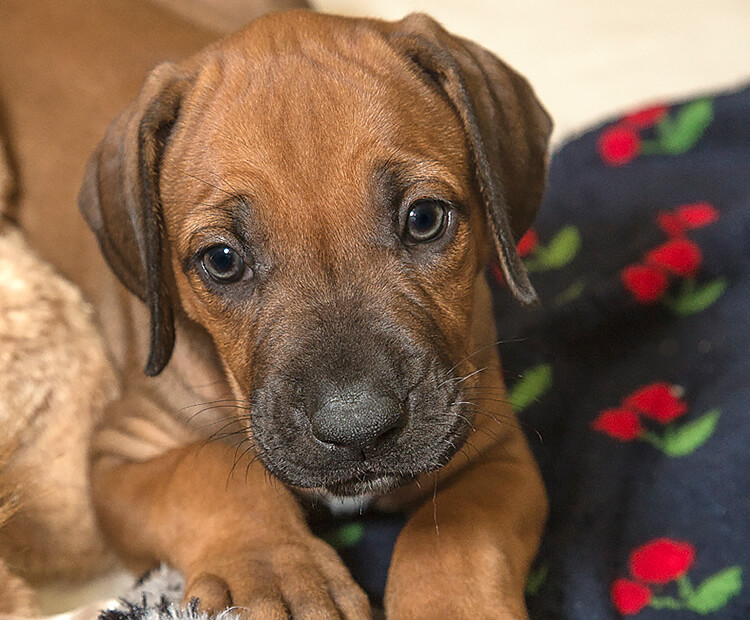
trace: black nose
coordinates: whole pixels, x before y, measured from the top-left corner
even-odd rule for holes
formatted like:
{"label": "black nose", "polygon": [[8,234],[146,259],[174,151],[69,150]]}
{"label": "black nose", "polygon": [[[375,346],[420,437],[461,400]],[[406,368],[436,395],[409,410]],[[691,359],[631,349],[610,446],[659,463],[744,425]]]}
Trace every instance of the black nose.
{"label": "black nose", "polygon": [[401,426],[402,422],[401,408],[397,399],[368,384],[355,384],[330,390],[319,400],[319,405],[311,416],[312,431],[316,438],[323,442],[340,446],[360,449],[373,446],[390,431]]}

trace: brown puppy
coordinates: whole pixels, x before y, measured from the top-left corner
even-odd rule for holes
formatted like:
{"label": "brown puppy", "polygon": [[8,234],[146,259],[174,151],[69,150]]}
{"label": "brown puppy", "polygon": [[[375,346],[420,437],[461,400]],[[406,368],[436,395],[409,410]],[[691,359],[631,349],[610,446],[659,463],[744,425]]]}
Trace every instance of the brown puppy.
{"label": "brown puppy", "polygon": [[[453,36],[424,15],[389,23],[292,12],[265,17],[184,62],[160,64],[149,76],[138,97],[117,117],[88,164],[79,204],[111,268],[130,293],[108,278],[64,205],[48,205],[65,213],[25,216],[31,234],[93,300],[122,379],[123,397],[112,403],[94,440],[93,490],[103,528],[123,557],[137,568],[167,560],[187,575],[187,598],[198,595],[206,608],[241,605],[257,617],[368,617],[367,601],[331,548],[308,532],[300,505],[303,497],[356,497],[383,509],[408,508],[413,514],[397,542],[388,579],[385,610],[389,618],[524,618],[523,587],[547,511],[542,485],[524,439],[504,398],[484,265],[495,252],[511,288],[524,303],[535,297],[513,243],[529,224],[541,199],[550,121],[524,80],[486,50]],[[96,71],[81,62],[78,88],[97,83]],[[134,72],[118,58],[127,82]],[[59,222],[54,240],[44,229]]]}

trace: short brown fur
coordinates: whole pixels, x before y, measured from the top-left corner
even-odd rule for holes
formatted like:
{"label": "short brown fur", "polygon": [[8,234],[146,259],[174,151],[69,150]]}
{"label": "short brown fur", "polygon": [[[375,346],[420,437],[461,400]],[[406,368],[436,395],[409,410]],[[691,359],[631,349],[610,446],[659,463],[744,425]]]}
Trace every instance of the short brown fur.
{"label": "short brown fur", "polygon": [[[391,329],[455,365],[448,374],[475,394],[494,393],[479,409],[461,408],[470,447],[443,461],[414,463],[415,482],[383,491],[374,506],[413,512],[398,540],[389,573],[385,604],[388,618],[525,618],[523,587],[547,511],[540,476],[503,393],[490,296],[483,274],[489,256],[496,254],[515,293],[526,302],[535,297],[513,246],[535,212],[542,192],[549,121],[524,80],[480,47],[452,36],[423,15],[392,24],[295,12],[266,17],[182,62],[157,66],[136,98],[135,84],[154,61],[190,53],[205,44],[207,36],[136,3],[95,13],[95,33],[126,30],[119,54],[103,58],[95,37],[60,38],[49,15],[34,15],[61,46],[62,95],[52,105],[39,96],[43,86],[25,81],[35,62],[52,63],[43,50],[18,57],[16,48],[4,49],[0,86],[11,85],[7,105],[25,185],[19,217],[40,251],[80,285],[95,308],[124,392],[110,405],[92,444],[94,497],[103,530],[124,559],[139,570],[166,560],[186,573],[186,599],[197,595],[208,610],[239,604],[260,617],[368,617],[368,603],[331,548],[309,532],[299,503],[306,494],[273,482],[255,451],[272,470],[277,458],[299,469],[292,445],[269,451],[263,421],[234,419],[233,410],[210,403],[249,403],[283,360],[305,359],[299,342],[317,342],[309,324],[329,315],[345,326],[344,307],[361,317],[379,316]],[[388,173],[398,178],[404,204],[427,195],[458,206],[449,242],[440,253],[402,247],[387,233]],[[257,294],[217,294],[195,264],[195,257],[206,244],[219,239],[257,249]],[[132,97],[133,101],[116,119],[88,163],[80,204],[109,264],[108,268],[82,221],[72,216],[74,182],[108,119]],[[64,115],[64,127],[39,128],[48,114]],[[19,20],[35,9],[20,1],[14,10]],[[217,429],[228,441],[205,442]],[[237,240],[237,227],[253,238]],[[82,107],[80,93],[91,92]]]}

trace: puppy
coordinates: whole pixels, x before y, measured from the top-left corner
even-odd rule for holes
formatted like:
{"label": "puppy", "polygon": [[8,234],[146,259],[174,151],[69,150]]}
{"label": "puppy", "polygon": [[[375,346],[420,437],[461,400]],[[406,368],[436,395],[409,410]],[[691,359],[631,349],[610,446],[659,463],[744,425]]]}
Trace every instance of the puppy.
{"label": "puppy", "polygon": [[[68,204],[37,204],[25,223],[37,245],[80,285],[94,305],[121,382],[122,396],[111,403],[93,440],[92,486],[100,524],[123,559],[138,570],[165,560],[184,572],[187,599],[198,596],[205,610],[240,605],[253,617],[369,617],[369,604],[332,549],[308,531],[301,506],[310,498],[354,497],[380,510],[408,510],[412,516],[396,542],[384,601],[388,618],[524,618],[524,582],[544,523],[547,503],[538,471],[505,399],[484,267],[495,256],[515,297],[527,304],[536,298],[514,246],[542,200],[550,120],[524,79],[482,47],[451,35],[424,14],[393,23],[292,11],[264,17],[185,60],[160,64],[149,74],[139,94],[114,120],[86,166],[78,204],[116,281],[106,269]],[[83,41],[65,57],[79,62],[72,89],[80,95],[100,92],[92,41]],[[154,47],[130,22],[119,26],[134,35],[123,58],[112,59],[127,84]],[[73,124],[84,144],[102,117],[86,100],[87,115]],[[184,33],[187,48],[201,36]]]}
{"label": "puppy", "polygon": [[5,159],[4,142],[0,143],[0,614],[32,615],[36,610],[35,597],[25,580],[85,578],[113,561],[97,527],[89,491],[88,474],[88,446],[93,428],[105,405],[116,396],[115,381],[102,341],[92,319],[92,309],[83,300],[79,292],[33,253],[20,232],[8,220],[15,182]]}

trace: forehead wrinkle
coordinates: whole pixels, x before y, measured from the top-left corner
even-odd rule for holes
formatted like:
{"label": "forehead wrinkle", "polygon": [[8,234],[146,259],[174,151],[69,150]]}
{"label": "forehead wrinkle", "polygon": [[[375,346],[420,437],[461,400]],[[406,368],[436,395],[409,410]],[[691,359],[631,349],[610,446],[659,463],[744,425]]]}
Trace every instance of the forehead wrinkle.
{"label": "forehead wrinkle", "polygon": [[[328,97],[325,88],[307,90],[295,100],[293,96],[278,96],[281,104],[259,115],[252,116],[253,105],[243,115],[243,127],[235,139],[242,143],[243,158],[257,162],[253,169],[262,169],[269,185],[278,189],[279,198],[297,201],[297,218],[300,223],[307,217],[340,227],[346,223],[362,226],[363,206],[370,203],[371,178],[375,171],[377,160],[388,159],[408,162],[415,178],[440,178],[456,192],[468,176],[464,154],[463,135],[449,124],[441,136],[434,136],[434,127],[425,127],[425,121],[392,106],[386,91],[362,101],[337,95]],[[337,93],[337,85],[323,79],[325,86]],[[441,116],[427,114],[431,119]]]}
{"label": "forehead wrinkle", "polygon": [[[282,147],[265,154],[264,160],[274,156],[281,158],[280,168],[290,168],[290,164],[317,161],[322,155],[334,153],[350,144],[352,136],[342,130],[347,127],[365,128],[374,125],[382,142],[394,145],[399,135],[394,131],[400,118],[393,118],[393,107],[397,108],[397,116],[423,131],[412,131],[410,136],[424,148],[439,142],[441,149],[454,148],[464,142],[459,119],[449,103],[431,86],[414,76],[410,62],[390,47],[383,37],[367,26],[347,19],[300,14],[289,20],[277,19],[272,15],[260,20],[272,28],[260,26],[259,22],[225,40],[223,44],[203,57],[197,81],[187,105],[213,118],[202,118],[200,124],[212,120],[229,130],[223,141],[247,134],[247,122],[267,125],[255,146],[278,144]],[[316,131],[322,118],[336,129],[332,132]],[[299,150],[301,138],[310,147],[305,151]],[[435,119],[440,119],[440,131],[436,131]],[[348,28],[339,27],[346,21]]]}
{"label": "forehead wrinkle", "polygon": [[350,254],[356,250],[355,243],[373,223],[372,179],[378,159],[389,158],[408,161],[425,176],[442,176],[451,187],[465,186],[466,164],[465,139],[456,113],[444,99],[402,67],[404,61],[381,41],[377,54],[369,57],[353,47],[333,50],[318,42],[304,51],[286,44],[282,50],[229,59],[202,72],[188,104],[188,119],[181,130],[185,147],[193,149],[188,159],[201,169],[215,171],[241,192],[250,186],[259,199],[252,203],[272,243],[306,252],[308,260],[330,261],[336,250]]}
{"label": "forehead wrinkle", "polygon": [[[201,71],[202,96],[210,99],[203,108],[220,111],[222,124],[233,132],[231,137],[245,135],[248,122],[260,126],[260,144],[278,144],[282,147],[266,155],[304,162],[312,153],[314,162],[323,155],[336,153],[369,127],[376,129],[382,142],[392,144],[397,142],[400,117],[409,125],[425,130],[415,139],[421,143],[439,141],[444,149],[448,142],[461,143],[463,139],[457,116],[448,103],[428,85],[414,77],[405,60],[380,38],[367,31],[344,35],[334,29],[331,36],[320,41],[320,34],[302,38],[298,32],[286,28],[267,40],[262,30],[260,41],[248,36],[242,43],[248,47],[235,50],[235,59],[214,62],[217,66]],[[320,131],[320,125],[324,121],[335,131]],[[441,131],[435,132],[434,119],[441,119]],[[345,132],[346,127],[355,130],[355,135]],[[305,152],[299,148],[303,143],[309,146]],[[434,134],[446,134],[447,141]],[[226,102],[232,102],[231,110],[227,110]]]}

